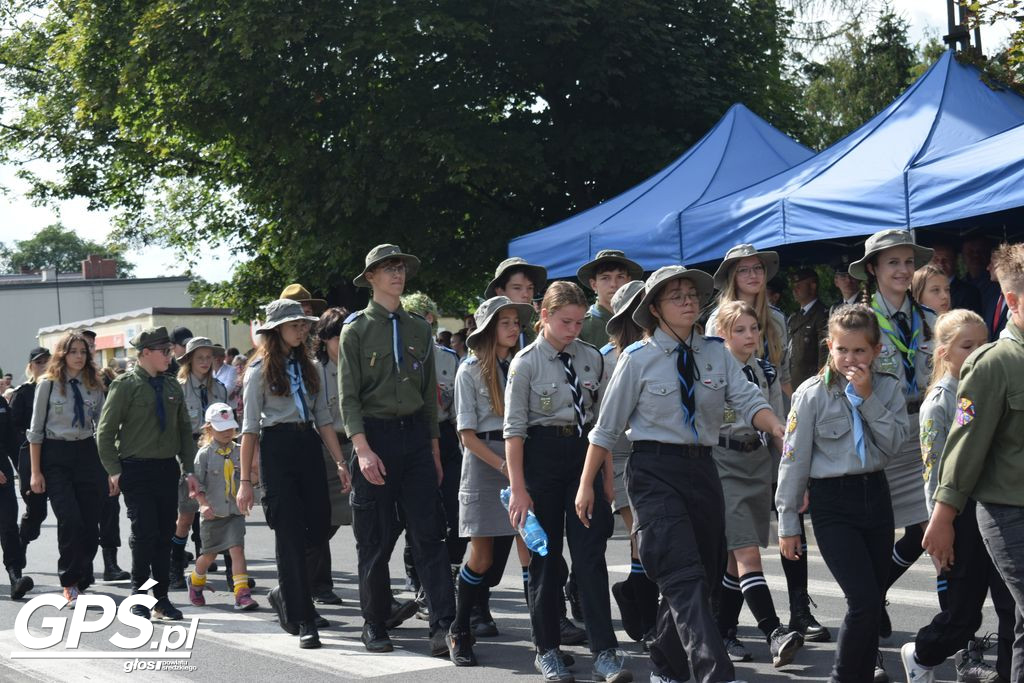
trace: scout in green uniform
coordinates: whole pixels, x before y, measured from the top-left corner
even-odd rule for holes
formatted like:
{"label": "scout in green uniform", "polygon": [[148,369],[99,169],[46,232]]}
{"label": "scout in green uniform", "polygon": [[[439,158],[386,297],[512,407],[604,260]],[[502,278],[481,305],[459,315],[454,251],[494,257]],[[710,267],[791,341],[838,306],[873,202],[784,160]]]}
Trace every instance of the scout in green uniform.
{"label": "scout in green uniform", "polygon": [[[495,296],[505,296],[515,303],[532,304],[534,300],[543,290],[547,282],[547,272],[544,267],[530,264],[519,256],[503,260],[496,269],[494,278],[485,289],[483,299],[487,300]],[[536,317],[524,326],[520,335],[519,348],[522,349],[536,338],[534,327]]]}
{"label": "scout in green uniform", "polygon": [[577,279],[582,286],[596,293],[596,300],[586,313],[580,338],[600,349],[608,343],[609,337],[605,327],[613,314],[612,307],[612,298],[617,290],[630,281],[643,280],[643,268],[637,263],[627,258],[623,252],[618,250],[601,250],[594,259],[581,266],[577,272]]}
{"label": "scout in green uniform", "polygon": [[353,530],[357,545],[360,599],[364,621],[362,639],[369,652],[387,652],[393,649],[385,624],[390,615],[391,595],[388,563],[396,538],[395,510],[397,505],[404,517],[416,564],[429,607],[431,655],[448,656],[447,632],[455,613],[454,591],[444,541],[444,519],[437,490],[442,478],[437,411],[437,383],[431,326],[422,318],[404,311],[400,300],[407,278],[415,275],[420,263],[416,257],[403,253],[398,246],[386,244],[375,247],[366,257],[364,270],[352,281],[356,286],[372,288],[372,299],[366,308],[349,316],[341,333],[340,409],[345,428],[355,448],[358,464],[353,473]]}
{"label": "scout in green uniform", "polygon": [[993,254],[992,264],[1010,313],[1006,328],[1007,334],[975,351],[962,366],[957,396],[957,412],[940,461],[939,484],[934,496],[935,507],[923,541],[924,548],[946,568],[961,559],[953,556],[954,517],[972,500],[977,502],[976,513],[980,532],[993,563],[1009,588],[1017,609],[1017,638],[1013,646],[1011,680],[1020,680],[1024,672],[1024,641],[1019,637],[1021,613],[1024,609],[1024,429],[1024,394],[1019,385],[1019,378],[1024,376],[1024,244],[1003,245]]}
{"label": "scout in green uniform", "polygon": [[[169,578],[170,544],[175,527],[178,481],[184,470],[190,495],[197,491],[197,483],[192,473],[196,448],[181,386],[175,379],[166,374],[171,354],[171,341],[164,326],[144,330],[130,341],[138,353],[135,369],[116,378],[111,384],[98,424],[97,440],[100,459],[112,482],[114,491],[121,489],[131,522],[132,586],[138,593],[151,576],[157,582],[152,593],[157,600],[152,616],[161,619],[182,619],[182,613],[169,602],[167,595]],[[141,604],[131,608],[132,614],[148,618],[151,612]]]}

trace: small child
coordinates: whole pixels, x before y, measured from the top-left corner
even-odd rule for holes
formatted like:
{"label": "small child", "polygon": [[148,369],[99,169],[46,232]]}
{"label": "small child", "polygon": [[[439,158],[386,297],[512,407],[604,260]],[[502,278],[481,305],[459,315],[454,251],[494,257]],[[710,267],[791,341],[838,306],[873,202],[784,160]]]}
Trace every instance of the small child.
{"label": "small child", "polygon": [[225,403],[214,403],[208,407],[195,461],[195,473],[199,486],[196,498],[199,503],[201,547],[204,553],[196,559],[194,569],[188,579],[189,599],[193,605],[202,606],[206,604],[203,591],[208,590],[206,572],[219,553],[228,551],[232,561],[235,610],[253,610],[259,606],[251,597],[244,553],[245,521],[237,506],[236,497],[240,482],[240,449],[234,440],[238,426],[230,406]]}

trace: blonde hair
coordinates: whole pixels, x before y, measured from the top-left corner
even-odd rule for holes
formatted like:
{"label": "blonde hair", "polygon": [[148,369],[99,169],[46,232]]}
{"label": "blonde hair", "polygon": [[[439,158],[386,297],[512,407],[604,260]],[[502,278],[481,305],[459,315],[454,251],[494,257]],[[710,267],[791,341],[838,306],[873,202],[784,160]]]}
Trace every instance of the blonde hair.
{"label": "blonde hair", "polygon": [[207,421],[203,426],[202,431],[197,443],[200,448],[214,442],[217,431],[213,429],[212,425]]}
{"label": "blonde hair", "polygon": [[1003,292],[1012,292],[1019,295],[1024,295],[1024,243],[1012,244],[1003,243],[992,254],[992,266]]}
{"label": "blonde hair", "polygon": [[[831,340],[834,334],[840,331],[847,332],[861,331],[865,334],[870,345],[875,348],[881,341],[881,330],[875,312],[865,304],[845,304],[838,307],[829,318],[828,325],[829,339]],[[829,384],[833,383],[840,373],[836,367],[831,352],[827,362],[818,373],[829,378]]]}
{"label": "blonde hair", "polygon": [[[784,352],[781,333],[772,320],[767,297],[767,279],[755,297],[752,307],[760,328],[760,338],[762,342],[767,344],[768,360],[777,367],[781,366]],[[734,263],[730,268],[727,286],[720,293],[718,299],[719,313],[724,305],[731,302],[741,300],[736,285],[736,276],[737,264]],[[759,348],[755,355],[762,356],[764,352]],[[718,323],[718,314],[716,314],[716,327]]]}
{"label": "blonde hair", "polygon": [[[180,363],[177,375],[178,382],[183,385],[187,383],[191,374],[191,366],[195,351],[184,359]],[[212,392],[214,387],[214,375],[212,365],[210,369],[207,373],[200,381],[206,386],[208,392]]]}
{"label": "blonde hair", "polygon": [[[556,281],[549,285],[542,300],[541,306],[542,310],[546,310],[549,316],[562,308],[574,305],[579,306],[586,310],[588,304],[582,289],[576,284],[566,281]],[[542,323],[539,319],[535,324],[535,331],[539,333]]]}
{"label": "blonde hair", "polygon": [[[978,325],[987,331],[987,327],[983,319],[973,311],[962,309],[955,309],[940,315],[937,319],[934,329],[935,346],[933,358],[933,368],[929,384],[925,395],[946,375],[951,373],[951,368],[947,357],[948,353],[948,347],[955,342],[963,329],[969,325]],[[940,349],[945,351],[941,358],[939,354]]]}
{"label": "blonde hair", "polygon": [[930,277],[937,276],[947,279],[947,277],[944,272],[936,266],[929,263],[916,270],[912,278],[911,293],[913,301],[919,301],[921,300],[927,286],[927,282]]}
{"label": "blonde hair", "polygon": [[719,336],[726,340],[726,344],[738,319],[744,315],[752,316],[757,322],[757,316],[756,312],[752,306],[746,302],[741,300],[736,300],[723,304],[718,310],[716,316],[716,325]]}

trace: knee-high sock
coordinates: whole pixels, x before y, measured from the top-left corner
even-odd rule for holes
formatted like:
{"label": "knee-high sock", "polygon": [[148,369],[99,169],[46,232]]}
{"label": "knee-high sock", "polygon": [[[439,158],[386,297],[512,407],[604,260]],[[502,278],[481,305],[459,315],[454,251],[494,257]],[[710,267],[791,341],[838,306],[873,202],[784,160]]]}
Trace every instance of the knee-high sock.
{"label": "knee-high sock", "polygon": [[936,588],[937,596],[940,608],[940,611],[946,611],[948,606],[948,581],[945,574],[941,574],[936,577]]}
{"label": "knee-high sock", "polygon": [[184,550],[189,536],[181,537],[175,535],[172,536],[171,551],[171,557],[172,561],[180,564],[184,564]]}
{"label": "knee-high sock", "polygon": [[465,564],[459,571],[458,580],[458,588],[455,620],[453,626],[453,632],[464,633],[469,633],[471,612],[478,593],[485,587],[483,583],[484,575],[476,573]]}
{"label": "knee-high sock", "polygon": [[922,543],[924,532],[919,525],[906,527],[903,537],[896,541],[893,547],[889,579],[887,587],[891,587],[923,553]]}
{"label": "knee-high sock", "polygon": [[743,594],[740,588],[740,583],[738,578],[726,572],[723,576],[719,600],[717,620],[721,636],[725,637],[728,632],[737,626],[739,614],[743,604]]}
{"label": "knee-high sock", "polygon": [[799,518],[800,522],[801,552],[797,560],[790,560],[780,555],[781,561],[787,584],[787,589],[792,601],[792,596],[807,592],[808,570],[806,551],[807,551],[807,543],[804,522],[804,515],[800,514]]}
{"label": "knee-high sock", "polygon": [[776,612],[769,588],[765,579],[763,572],[747,572],[739,580],[743,598],[757,622],[758,627],[766,636],[770,636],[773,631],[780,626],[780,620]]}

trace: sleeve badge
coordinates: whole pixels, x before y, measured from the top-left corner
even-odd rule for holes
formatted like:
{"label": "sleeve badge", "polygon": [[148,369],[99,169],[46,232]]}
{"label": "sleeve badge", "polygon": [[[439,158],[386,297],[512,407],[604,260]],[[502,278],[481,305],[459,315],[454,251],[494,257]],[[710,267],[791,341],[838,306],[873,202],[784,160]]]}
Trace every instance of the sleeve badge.
{"label": "sleeve badge", "polygon": [[968,398],[962,396],[959,400],[955,418],[956,423],[961,426],[965,426],[975,419],[975,407],[972,401]]}

